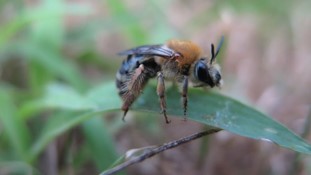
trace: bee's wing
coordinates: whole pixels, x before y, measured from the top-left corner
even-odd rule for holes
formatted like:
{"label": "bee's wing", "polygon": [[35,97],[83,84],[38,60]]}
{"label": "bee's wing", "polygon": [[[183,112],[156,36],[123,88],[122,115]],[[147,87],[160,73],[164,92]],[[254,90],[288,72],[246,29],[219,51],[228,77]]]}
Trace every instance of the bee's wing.
{"label": "bee's wing", "polygon": [[165,45],[143,45],[145,46],[140,46],[132,49],[126,50],[122,52],[118,53],[118,55],[139,55],[152,56],[169,57],[174,57],[176,54],[177,53],[173,50],[169,48]]}

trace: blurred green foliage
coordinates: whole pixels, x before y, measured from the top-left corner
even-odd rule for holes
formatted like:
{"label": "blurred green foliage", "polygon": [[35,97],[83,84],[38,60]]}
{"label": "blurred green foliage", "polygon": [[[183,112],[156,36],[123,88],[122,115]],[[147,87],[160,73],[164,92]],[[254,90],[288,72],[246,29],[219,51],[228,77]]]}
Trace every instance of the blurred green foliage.
{"label": "blurred green foliage", "polygon": [[[54,82],[62,82],[68,84],[71,88],[83,92],[93,83],[84,76],[78,59],[87,56],[90,64],[95,63],[104,64],[104,62],[95,49],[95,45],[93,40],[95,36],[93,32],[101,28],[92,29],[81,27],[68,31],[64,21],[66,16],[71,16],[76,17],[89,15],[94,10],[90,7],[77,4],[68,4],[60,0],[51,1],[47,0],[43,0],[36,4],[32,5],[22,1],[1,2],[2,15],[10,17],[0,20],[2,26],[0,29],[0,54],[1,72],[0,95],[0,107],[1,111],[0,116],[1,148],[0,146],[1,167],[11,163],[12,165],[0,170],[0,172],[28,174],[29,167],[33,167],[32,174],[39,171],[37,168],[40,162],[40,155],[47,145],[59,135],[65,131],[70,134],[74,131],[67,131],[75,125],[82,118],[77,117],[70,122],[66,122],[66,120],[83,114],[83,109],[79,113],[67,111],[42,111],[42,104],[36,100],[41,97],[47,85]],[[95,162],[99,169],[104,169],[110,165],[110,160],[116,159],[116,153],[111,136],[106,130],[105,123],[102,118],[94,118],[82,124],[81,130],[86,140],[78,149],[85,150],[89,150],[89,156],[82,157],[82,165],[86,163],[90,160]],[[72,42],[78,49],[77,58],[69,58],[66,54],[66,49],[71,47]],[[54,98],[70,98],[70,94],[64,94]],[[19,162],[28,164],[30,166],[21,166],[17,169]],[[72,99],[72,105],[78,103],[79,99]],[[82,155],[75,154],[72,159],[75,160]],[[80,48],[87,48],[84,50]],[[74,162],[72,166],[75,167]]]}

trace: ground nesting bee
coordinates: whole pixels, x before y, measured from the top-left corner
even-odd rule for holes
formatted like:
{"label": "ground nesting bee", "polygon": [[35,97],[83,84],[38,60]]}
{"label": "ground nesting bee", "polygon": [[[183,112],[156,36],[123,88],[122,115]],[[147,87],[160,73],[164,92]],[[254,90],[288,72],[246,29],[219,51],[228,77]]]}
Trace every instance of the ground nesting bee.
{"label": "ground nesting bee", "polygon": [[211,54],[210,58],[204,56],[200,47],[196,44],[190,41],[178,40],[169,40],[166,44],[152,45],[147,45],[141,46],[121,52],[119,55],[128,57],[122,62],[122,64],[116,75],[116,84],[119,94],[123,101],[123,104],[121,108],[124,112],[123,121],[132,103],[137,99],[137,98],[150,78],[154,78],[157,77],[157,94],[159,98],[161,109],[167,124],[169,122],[166,111],[165,88],[165,80],[171,80],[177,83],[180,88],[183,110],[186,118],[188,100],[187,93],[189,84],[195,87],[220,87],[222,84],[222,80],[220,68],[215,62],[215,59],[218,54],[223,42],[224,38],[223,36],[215,51],[214,45],[211,43]]}

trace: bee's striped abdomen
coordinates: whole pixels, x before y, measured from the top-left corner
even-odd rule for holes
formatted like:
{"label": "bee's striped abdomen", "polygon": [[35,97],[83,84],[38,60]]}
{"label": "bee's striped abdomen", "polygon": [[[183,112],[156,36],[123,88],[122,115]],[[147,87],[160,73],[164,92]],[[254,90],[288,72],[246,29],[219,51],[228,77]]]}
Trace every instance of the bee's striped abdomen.
{"label": "bee's striped abdomen", "polygon": [[127,84],[131,78],[131,76],[135,70],[136,69],[137,69],[140,63],[138,62],[143,58],[136,56],[130,55],[122,62],[121,66],[116,75],[116,85],[119,91],[119,95],[122,97],[128,90]]}
{"label": "bee's striped abdomen", "polygon": [[[144,56],[140,55],[129,55],[122,63],[122,64],[116,75],[116,85],[119,91],[119,95],[123,98],[125,94],[132,90],[131,83],[131,82],[136,81],[135,77],[139,79],[138,83],[141,83],[142,85],[146,84],[149,79],[155,77],[157,72],[161,70],[160,65],[158,65],[155,61],[153,57],[152,58],[148,58]],[[141,65],[143,66],[143,70],[140,71],[143,71],[139,73],[142,75],[137,75],[138,72],[135,72],[139,67]]]}

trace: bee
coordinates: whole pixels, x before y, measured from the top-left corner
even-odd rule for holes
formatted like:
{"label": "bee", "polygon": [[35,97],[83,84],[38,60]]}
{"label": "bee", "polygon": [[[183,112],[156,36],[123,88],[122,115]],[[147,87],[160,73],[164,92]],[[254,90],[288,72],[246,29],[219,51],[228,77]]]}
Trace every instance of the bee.
{"label": "bee", "polygon": [[167,116],[166,110],[165,87],[165,80],[171,80],[178,84],[183,108],[185,118],[187,113],[188,95],[187,95],[189,83],[194,87],[221,87],[222,83],[222,78],[219,65],[215,61],[224,40],[223,35],[217,47],[216,52],[213,44],[211,44],[211,54],[210,58],[206,57],[202,52],[201,48],[196,44],[190,41],[180,40],[168,40],[165,44],[151,45],[145,45],[120,52],[119,55],[126,56],[116,75],[116,84],[119,94],[123,101],[121,109],[125,112],[122,119],[123,121],[130,107],[140,94],[147,83],[149,79],[157,77],[157,94],[159,98],[161,110],[166,122],[169,123],[170,121]]}

